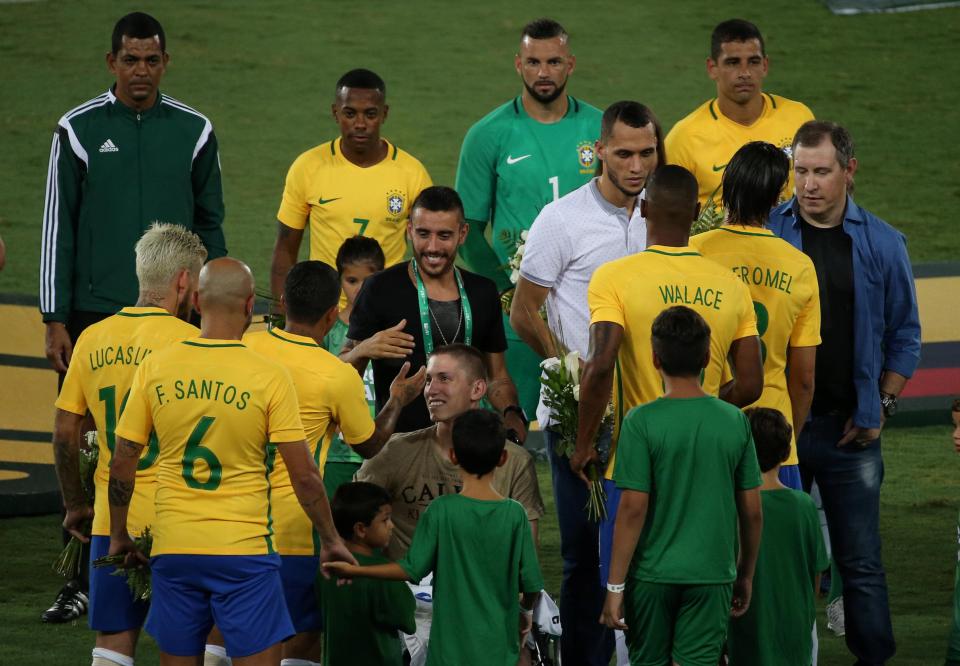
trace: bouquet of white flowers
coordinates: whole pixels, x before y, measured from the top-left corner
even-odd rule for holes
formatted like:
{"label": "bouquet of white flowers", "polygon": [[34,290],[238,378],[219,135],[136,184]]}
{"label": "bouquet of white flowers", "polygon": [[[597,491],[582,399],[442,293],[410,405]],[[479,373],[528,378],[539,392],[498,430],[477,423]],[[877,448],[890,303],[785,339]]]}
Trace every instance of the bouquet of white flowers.
{"label": "bouquet of white flowers", "polygon": [[[551,409],[554,424],[550,427],[559,435],[554,451],[559,455],[570,457],[575,449],[579,418],[580,380],[580,357],[578,352],[574,351],[544,360],[541,365],[542,369],[541,382],[544,388],[544,404]],[[606,517],[606,499],[600,470],[592,464],[585,469],[586,476],[591,480],[589,498],[585,509],[589,519],[598,522]],[[612,424],[612,408],[608,408],[598,432],[603,433],[609,430]]]}
{"label": "bouquet of white flowers", "polygon": [[[519,271],[525,249],[525,246],[529,231],[525,230],[520,232],[515,243],[515,250],[504,269],[510,271],[510,280],[513,285],[517,284],[519,277]],[[504,292],[501,296],[501,305],[505,314],[509,315],[512,302],[515,291],[515,287]]]}
{"label": "bouquet of white flowers", "polygon": [[[92,563],[97,568],[113,566],[117,568],[111,575],[125,577],[128,586],[135,600],[149,601],[152,594],[152,582],[150,568],[146,565],[126,568],[122,568],[125,558],[124,554],[100,557]],[[149,558],[152,550],[153,536],[148,525],[143,531],[141,535],[133,539],[136,547],[145,557]]]}

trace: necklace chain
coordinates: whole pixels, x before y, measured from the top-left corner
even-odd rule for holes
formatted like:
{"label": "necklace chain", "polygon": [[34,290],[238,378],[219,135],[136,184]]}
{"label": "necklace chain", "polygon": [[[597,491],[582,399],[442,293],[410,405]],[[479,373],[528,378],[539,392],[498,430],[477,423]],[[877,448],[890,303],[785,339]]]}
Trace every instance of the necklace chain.
{"label": "necklace chain", "polygon": [[[441,326],[428,301],[427,307],[443,342],[444,346],[450,344],[445,336]],[[458,298],[459,308],[459,318],[457,327],[452,337],[452,342],[455,342],[463,322],[463,310],[462,303]]]}

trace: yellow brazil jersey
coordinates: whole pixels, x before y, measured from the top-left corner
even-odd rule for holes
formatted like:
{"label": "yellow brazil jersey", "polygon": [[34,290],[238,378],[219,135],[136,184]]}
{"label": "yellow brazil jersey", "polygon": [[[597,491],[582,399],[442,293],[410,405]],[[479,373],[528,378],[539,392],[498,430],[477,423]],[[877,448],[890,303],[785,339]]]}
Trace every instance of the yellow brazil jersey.
{"label": "yellow brazil jersey", "polygon": [[[81,415],[90,410],[97,428],[99,456],[95,477],[95,513],[92,529],[92,535],[107,536],[110,532],[110,517],[107,491],[110,464],[115,444],[115,430],[119,415],[123,409],[137,368],[152,353],[179,341],[198,335],[198,329],[158,307],[126,307],[116,314],[85,329],[78,340],[56,404],[59,409]],[[152,436],[138,463],[136,492],[131,500],[128,521],[128,531],[133,535],[138,535],[153,522],[157,441]]]}
{"label": "yellow brazil jersey", "polygon": [[[610,322],[624,327],[614,380],[615,443],[623,417],[631,408],[651,401],[663,395],[662,379],[652,363],[651,327],[656,316],[669,307],[682,304],[696,311],[709,323],[711,331],[709,364],[703,374],[702,384],[705,391],[713,395],[718,393],[727,363],[727,355],[732,341],[757,334],[756,321],[749,293],[743,283],[720,265],[704,258],[692,247],[672,247],[653,245],[642,252],[605,264],[596,270],[589,285],[588,300],[591,313],[591,323]],[[606,477],[611,479],[615,461],[612,449]]]}
{"label": "yellow brazil jersey", "polygon": [[[728,225],[690,238],[690,244],[706,257],[729,269],[747,285],[753,301],[764,364],[764,388],[760,399],[753,405],[778,409],[792,425],[792,410],[786,382],[787,347],[806,347],[820,345],[820,307],[818,283],[814,265],[808,256],[764,228]],[[786,465],[797,464],[796,449],[793,445]]]}
{"label": "yellow brazil jersey", "polygon": [[375,238],[383,249],[388,267],[403,260],[406,249],[405,234],[410,205],[421,191],[432,184],[428,173],[417,159],[388,142],[387,158],[372,167],[359,167],[342,156],[339,138],[312,148],[298,157],[288,171],[281,204],[277,216],[280,222],[294,229],[304,229],[309,218],[310,240],[310,259],[323,261],[334,267],[337,253],[344,240],[358,234]]}
{"label": "yellow brazil jersey", "polygon": [[268,478],[273,468],[277,443],[303,441],[304,434],[299,416],[295,390],[287,370],[275,362],[247,349],[240,341],[191,338],[153,354],[143,362],[135,375],[128,402],[116,430],[118,436],[144,445],[152,428],[160,441],[157,462],[153,554],[263,555],[274,552]]}
{"label": "yellow brazil jersey", "polygon": [[[249,348],[284,365],[289,370],[297,392],[301,419],[309,446],[320,470],[324,469],[331,442],[338,429],[343,433],[342,439],[352,446],[364,442],[374,434],[375,426],[366,397],[364,382],[355,369],[321,347],[310,338],[275,329],[247,334],[243,341]],[[318,555],[320,543],[312,524],[296,497],[282,460],[278,458],[270,479],[276,550],[283,555]]]}
{"label": "yellow brazil jersey", "polygon": [[[782,149],[790,156],[793,137],[802,124],[815,118],[812,113],[804,104],[775,95],[763,93],[764,108],[759,119],[749,126],[741,125],[722,114],[716,99],[710,100],[676,123],[665,139],[665,150],[668,163],[682,166],[694,174],[699,184],[699,202],[705,205],[711,198],[717,206],[721,206],[722,194],[720,189],[723,172],[727,164],[739,148],[750,141],[765,141]],[[792,169],[787,184],[781,196],[784,200],[792,196],[793,177]]]}

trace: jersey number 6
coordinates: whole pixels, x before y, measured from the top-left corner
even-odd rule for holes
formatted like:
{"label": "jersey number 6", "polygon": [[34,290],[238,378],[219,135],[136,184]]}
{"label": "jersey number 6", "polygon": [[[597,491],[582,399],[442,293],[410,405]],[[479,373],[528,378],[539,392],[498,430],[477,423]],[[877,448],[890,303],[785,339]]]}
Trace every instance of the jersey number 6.
{"label": "jersey number 6", "polygon": [[[213,451],[199,444],[214,421],[216,417],[204,416],[197,423],[187,441],[182,460],[182,475],[188,487],[208,491],[214,491],[219,487],[222,475],[222,465]],[[195,464],[198,459],[203,460],[209,469],[209,475],[206,481],[199,481],[195,475]]]}

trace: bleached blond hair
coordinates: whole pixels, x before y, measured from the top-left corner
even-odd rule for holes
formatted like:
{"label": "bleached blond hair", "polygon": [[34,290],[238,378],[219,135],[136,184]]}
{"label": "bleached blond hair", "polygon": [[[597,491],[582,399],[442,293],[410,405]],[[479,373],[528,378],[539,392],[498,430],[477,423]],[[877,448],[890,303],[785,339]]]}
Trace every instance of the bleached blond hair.
{"label": "bleached blond hair", "polygon": [[139,290],[141,294],[147,293],[159,296],[165,293],[179,272],[185,269],[195,276],[199,273],[207,257],[207,252],[199,236],[180,225],[155,221],[135,245],[136,263],[136,272],[139,283]]}

